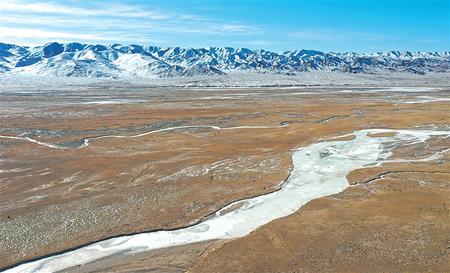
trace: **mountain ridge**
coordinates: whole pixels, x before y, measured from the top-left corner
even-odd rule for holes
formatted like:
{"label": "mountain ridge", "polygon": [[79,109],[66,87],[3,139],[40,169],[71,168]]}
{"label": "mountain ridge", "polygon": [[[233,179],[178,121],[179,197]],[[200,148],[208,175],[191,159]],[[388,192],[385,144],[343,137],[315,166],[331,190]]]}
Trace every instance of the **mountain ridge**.
{"label": "mountain ridge", "polygon": [[86,44],[76,42],[68,43],[51,42],[41,46],[31,47],[0,43],[0,74],[16,74],[49,75],[63,77],[106,77],[117,78],[128,77],[149,78],[172,77],[186,77],[206,75],[223,75],[232,71],[246,71],[280,73],[290,75],[308,71],[329,71],[353,73],[406,72],[416,74],[425,74],[431,72],[450,72],[450,51],[434,52],[393,51],[372,53],[358,53],[352,52],[340,53],[301,49],[303,50],[283,51],[278,53],[261,49],[253,50],[246,48],[216,47],[197,48],[167,47],[113,44],[108,45]]}

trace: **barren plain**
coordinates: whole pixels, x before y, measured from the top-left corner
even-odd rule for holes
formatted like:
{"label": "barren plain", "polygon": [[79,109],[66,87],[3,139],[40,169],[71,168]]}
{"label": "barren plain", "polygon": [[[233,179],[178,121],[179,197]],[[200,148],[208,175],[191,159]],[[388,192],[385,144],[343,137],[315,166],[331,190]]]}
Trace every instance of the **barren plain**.
{"label": "barren plain", "polygon": [[[161,230],[173,230],[200,222],[234,201],[277,191],[292,169],[291,157],[293,150],[322,141],[352,139],[353,131],[376,128],[450,131],[450,88],[446,86],[385,87],[375,86],[236,88],[202,88],[123,86],[107,88],[103,85],[72,89],[20,90],[2,91],[0,97],[0,269],[12,268],[18,264],[112,237]],[[350,186],[343,192],[311,201],[292,215],[272,221],[242,238],[210,241],[127,255],[118,255],[67,269],[73,272],[448,272],[449,247],[450,141],[448,137],[432,137],[423,143],[407,143],[394,149],[389,162],[352,171],[347,176]],[[381,138],[396,134],[384,133],[370,136]]]}

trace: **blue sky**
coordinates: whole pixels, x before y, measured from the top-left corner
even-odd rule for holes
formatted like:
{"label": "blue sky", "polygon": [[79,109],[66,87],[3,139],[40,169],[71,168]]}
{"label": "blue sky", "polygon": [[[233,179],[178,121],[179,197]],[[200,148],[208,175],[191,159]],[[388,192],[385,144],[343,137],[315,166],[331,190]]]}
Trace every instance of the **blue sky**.
{"label": "blue sky", "polygon": [[0,5],[0,41],[24,45],[39,45],[52,41],[70,42],[75,41],[104,44],[115,43],[167,46],[199,47],[218,46],[245,47],[255,49],[261,48],[276,51],[299,49],[310,49],[345,52],[345,51],[368,52],[395,50],[415,50],[437,51],[450,50],[450,0],[269,0],[158,0],[140,1],[136,0],[116,1],[78,1],[64,0],[45,1],[1,0]]}

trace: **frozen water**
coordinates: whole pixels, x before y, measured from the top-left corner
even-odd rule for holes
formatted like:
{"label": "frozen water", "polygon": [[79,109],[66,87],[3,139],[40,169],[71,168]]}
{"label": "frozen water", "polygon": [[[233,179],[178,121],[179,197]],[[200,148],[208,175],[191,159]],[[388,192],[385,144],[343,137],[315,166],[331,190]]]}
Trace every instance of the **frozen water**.
{"label": "frozen water", "polygon": [[[292,157],[294,167],[289,176],[278,191],[268,194],[240,201],[233,203],[217,212],[214,216],[196,225],[176,230],[151,232],[109,239],[88,245],[75,250],[26,263],[6,271],[10,273],[17,272],[53,272],[113,255],[139,252],[216,239],[226,239],[244,236],[261,226],[273,220],[290,215],[311,200],[341,192],[349,186],[346,176],[352,170],[371,164],[379,162],[387,158],[390,153],[385,152],[385,143],[399,143],[405,141],[423,142],[432,135],[450,135],[448,131],[379,130],[363,130],[354,132],[354,140],[321,142],[296,150]],[[366,136],[370,133],[385,132],[392,131],[398,132],[396,136],[379,138]],[[388,145],[392,148],[396,145]]]}

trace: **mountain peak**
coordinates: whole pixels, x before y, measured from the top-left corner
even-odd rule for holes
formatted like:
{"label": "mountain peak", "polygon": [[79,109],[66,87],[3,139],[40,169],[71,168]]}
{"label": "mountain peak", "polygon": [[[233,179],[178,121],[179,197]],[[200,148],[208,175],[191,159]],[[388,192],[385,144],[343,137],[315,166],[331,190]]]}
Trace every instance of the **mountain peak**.
{"label": "mountain peak", "polygon": [[61,44],[56,42],[52,42],[47,44],[42,47],[42,50],[44,58],[49,58],[57,55],[63,52],[64,52],[64,46]]}
{"label": "mountain peak", "polygon": [[293,74],[305,71],[318,70],[355,73],[401,72],[424,74],[430,72],[450,72],[450,52],[428,52],[392,51],[367,54],[350,52],[346,53],[337,53],[303,49],[278,53],[264,50],[253,50],[246,48],[218,47],[196,48],[144,46],[134,44],[128,45],[117,44],[105,45],[92,45],[73,42],[64,44],[54,42],[38,47],[24,47],[0,43],[0,73],[22,73],[64,76],[113,77],[166,77],[210,75],[222,75],[230,71],[248,71]]}

